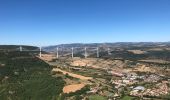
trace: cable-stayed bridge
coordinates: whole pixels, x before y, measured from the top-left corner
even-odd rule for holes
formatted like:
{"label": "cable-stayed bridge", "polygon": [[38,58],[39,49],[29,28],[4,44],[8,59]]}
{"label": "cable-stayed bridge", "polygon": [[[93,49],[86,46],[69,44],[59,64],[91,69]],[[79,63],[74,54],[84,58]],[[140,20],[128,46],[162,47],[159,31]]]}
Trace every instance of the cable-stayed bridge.
{"label": "cable-stayed bridge", "polygon": [[[87,58],[88,57],[90,53],[96,55],[97,58],[101,57],[100,54],[101,50],[103,53],[102,48],[98,47],[74,47],[66,48],[60,47],[56,47],[56,49],[50,52],[48,52],[41,47],[38,47],[29,49],[28,47],[23,46],[19,46],[14,48],[8,50],[8,51],[12,51],[27,52],[35,52],[39,53],[39,57],[42,57],[42,54],[45,53],[52,53],[54,55],[55,53],[56,57],[57,58],[62,57],[68,55],[66,56],[71,55],[69,56],[73,58],[73,56],[74,58],[77,53],[81,53],[84,57],[85,58]],[[106,48],[108,49],[104,51],[107,52],[108,56],[109,55],[111,54],[110,50],[111,52],[110,48]],[[1,50],[7,50],[5,49],[0,49]]]}

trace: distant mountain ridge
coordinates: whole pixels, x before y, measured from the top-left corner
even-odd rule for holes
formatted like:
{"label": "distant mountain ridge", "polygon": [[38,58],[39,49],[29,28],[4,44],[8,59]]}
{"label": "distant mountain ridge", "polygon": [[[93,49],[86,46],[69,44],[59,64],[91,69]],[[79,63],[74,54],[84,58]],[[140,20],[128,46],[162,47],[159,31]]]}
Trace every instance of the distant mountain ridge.
{"label": "distant mountain ridge", "polygon": [[69,49],[73,47],[78,47],[83,48],[85,47],[90,48],[95,47],[106,48],[110,47],[108,48],[121,48],[119,47],[123,48],[127,48],[140,47],[158,47],[163,45],[168,46],[170,46],[170,42],[118,42],[114,43],[78,43],[66,44],[62,44],[50,46],[43,47],[43,50],[48,51],[56,51],[57,46],[59,48]]}
{"label": "distant mountain ridge", "polygon": [[20,46],[22,46],[22,48],[30,50],[38,49],[38,47],[34,46],[21,45],[0,45],[0,50],[14,50],[18,48],[20,48]]}

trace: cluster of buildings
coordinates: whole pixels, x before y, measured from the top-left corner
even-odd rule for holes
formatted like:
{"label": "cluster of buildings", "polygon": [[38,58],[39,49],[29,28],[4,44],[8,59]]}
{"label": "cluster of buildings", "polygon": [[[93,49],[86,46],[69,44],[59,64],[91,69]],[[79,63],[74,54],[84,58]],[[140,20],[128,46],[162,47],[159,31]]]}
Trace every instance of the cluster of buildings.
{"label": "cluster of buildings", "polygon": [[135,96],[140,96],[138,97],[147,96],[158,97],[163,95],[167,95],[169,92],[169,86],[168,88],[167,83],[164,82],[156,84],[154,88],[152,88],[146,89],[145,87],[141,86],[139,86],[133,89],[130,93],[130,95]]}
{"label": "cluster of buildings", "polygon": [[153,88],[151,89],[146,89],[146,91],[144,91],[143,95],[156,96],[157,97],[163,95],[165,95],[169,93],[169,87],[167,86],[167,82],[163,81],[162,83],[155,84],[157,85]]}
{"label": "cluster of buildings", "polygon": [[[161,76],[154,74],[144,74],[139,76],[139,75],[134,72],[124,73],[123,74],[115,71],[112,71],[108,72],[108,73],[113,75],[119,77],[118,79],[113,79],[111,80],[111,84],[114,84],[116,89],[118,89],[122,87],[125,87],[129,89],[130,90],[129,94],[132,96],[142,97],[145,96],[149,96],[158,97],[163,95],[167,95],[170,91],[170,87],[169,89],[168,84],[170,84],[168,81],[163,81],[163,78]],[[142,85],[143,84],[151,84],[151,86],[147,87],[149,86]],[[138,87],[138,83],[139,85],[141,82],[141,86],[140,84]]]}
{"label": "cluster of buildings", "polygon": [[162,79],[161,78],[160,76],[155,74],[151,74],[151,75],[145,77],[144,81],[147,82],[154,82],[152,83],[157,82]]}
{"label": "cluster of buildings", "polygon": [[116,80],[114,78],[113,80],[112,78],[111,83],[115,85],[115,88],[118,88],[122,86],[132,85],[138,82],[140,82],[136,79],[143,78],[145,78],[143,76],[139,76],[135,73],[127,73],[121,74],[117,72],[114,72],[117,74],[111,74],[114,75],[118,76],[121,78]]}
{"label": "cluster of buildings", "polygon": [[101,88],[102,87],[97,86],[89,89],[91,90],[86,93],[90,93],[94,94],[98,92]]}

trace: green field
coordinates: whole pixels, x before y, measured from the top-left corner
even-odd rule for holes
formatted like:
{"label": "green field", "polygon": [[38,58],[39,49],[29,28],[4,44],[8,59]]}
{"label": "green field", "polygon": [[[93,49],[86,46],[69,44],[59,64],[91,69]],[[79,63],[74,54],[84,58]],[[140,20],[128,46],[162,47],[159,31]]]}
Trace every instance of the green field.
{"label": "green field", "polygon": [[89,100],[106,100],[108,99],[102,96],[96,95],[91,95],[89,98]]}
{"label": "green field", "polygon": [[126,96],[125,96],[120,100],[136,100],[134,97]]}

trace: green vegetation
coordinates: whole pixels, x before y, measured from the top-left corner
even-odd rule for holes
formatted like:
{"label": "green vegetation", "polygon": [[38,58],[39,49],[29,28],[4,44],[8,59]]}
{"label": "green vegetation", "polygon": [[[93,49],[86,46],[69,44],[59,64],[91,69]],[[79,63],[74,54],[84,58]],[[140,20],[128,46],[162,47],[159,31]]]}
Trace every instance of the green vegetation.
{"label": "green vegetation", "polygon": [[107,100],[107,98],[99,95],[91,95],[90,97],[89,95],[89,100]]}
{"label": "green vegetation", "polygon": [[136,100],[134,97],[126,96],[125,96],[120,100]]}
{"label": "green vegetation", "polygon": [[168,61],[170,61],[170,57],[167,55],[170,55],[170,51],[165,50],[163,51],[147,51],[147,53],[143,54],[134,54],[125,50],[123,51],[114,51],[110,52],[112,53],[112,58],[119,58],[131,60],[135,60],[133,61],[144,59],[160,59]]}
{"label": "green vegetation", "polygon": [[52,67],[48,65],[48,64],[36,57],[30,52],[18,52],[14,51],[8,52],[2,52],[4,51],[0,52],[0,63],[5,64],[5,66],[1,67],[0,68],[0,99],[3,100],[56,100],[59,96],[61,92],[62,94],[62,89],[65,83],[62,78],[58,77],[52,77],[51,73]]}
{"label": "green vegetation", "polygon": [[65,76],[65,77],[70,79],[73,80],[75,78],[71,76],[70,76],[67,72]]}

